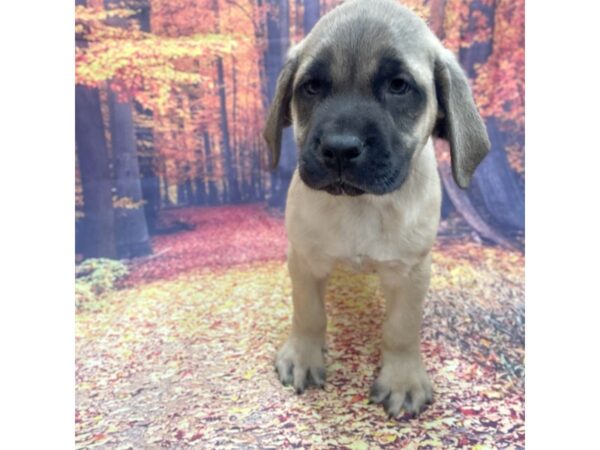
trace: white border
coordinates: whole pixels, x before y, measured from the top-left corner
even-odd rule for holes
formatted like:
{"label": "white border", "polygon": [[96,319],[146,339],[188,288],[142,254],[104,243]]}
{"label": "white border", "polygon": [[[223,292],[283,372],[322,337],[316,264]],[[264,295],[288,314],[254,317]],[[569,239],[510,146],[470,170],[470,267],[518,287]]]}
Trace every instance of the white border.
{"label": "white border", "polygon": [[[526,421],[528,450],[592,448],[595,444],[600,397],[596,386],[597,374],[600,261],[600,145],[595,131],[600,128],[598,50],[598,3],[580,0],[566,2],[528,0],[526,6],[526,116],[526,222],[527,226],[526,355]],[[70,448],[74,446],[73,210],[74,136],[73,7],[42,1],[8,2],[0,15],[0,37],[4,63],[0,71],[2,94],[0,101],[2,175],[0,179],[2,214],[0,237],[3,266],[0,298],[1,368],[2,448]]]}
{"label": "white border", "polygon": [[600,147],[596,131],[600,128],[598,58],[598,3],[579,0],[568,2],[527,0],[526,5],[526,362],[526,433],[527,449],[584,449],[597,447],[598,395],[598,354],[600,255]]}
{"label": "white border", "polygon": [[3,3],[0,19],[0,39],[2,51],[0,114],[1,123],[0,146],[2,169],[0,184],[2,216],[0,223],[0,250],[3,262],[0,301],[1,365],[0,376],[2,423],[2,448],[12,449],[23,448],[74,448],[74,303],[73,299],[74,223],[74,2],[27,1]]}

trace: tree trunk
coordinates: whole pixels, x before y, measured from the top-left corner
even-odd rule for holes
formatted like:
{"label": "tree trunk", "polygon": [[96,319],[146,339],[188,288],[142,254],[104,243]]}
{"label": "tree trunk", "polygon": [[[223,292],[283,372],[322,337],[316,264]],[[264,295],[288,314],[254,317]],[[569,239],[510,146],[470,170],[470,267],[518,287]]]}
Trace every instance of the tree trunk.
{"label": "tree trunk", "polygon": [[195,155],[196,175],[194,179],[195,189],[194,204],[198,205],[202,205],[206,204],[206,191],[204,179],[205,179],[206,169],[205,161],[203,157],[201,148],[197,146],[195,151]]}
{"label": "tree trunk", "polygon": [[[445,36],[444,23],[446,3],[446,0],[430,0],[430,14],[428,22],[430,27],[441,41]],[[443,183],[442,198],[441,216],[443,220],[448,217],[456,209]]]}
{"label": "tree trunk", "polygon": [[[271,9],[267,14],[267,24],[268,44],[265,59],[267,83],[267,92],[269,103],[273,99],[278,75],[283,66],[290,41],[289,30],[289,7],[288,0],[270,0],[266,2]],[[297,163],[293,134],[290,126],[283,131],[281,147],[281,155],[278,167],[271,172],[271,186],[268,204],[272,207],[284,209],[288,188]]]}
{"label": "tree trunk", "polygon": [[219,202],[218,193],[218,189],[215,182],[214,177],[214,167],[212,157],[210,137],[206,130],[203,135],[203,141],[205,153],[207,171],[208,181],[208,205],[217,205]]}
{"label": "tree trunk", "polygon": [[[519,243],[510,240],[503,235],[524,229],[524,197],[515,174],[509,166],[505,151],[505,139],[499,131],[495,118],[485,120],[492,145],[491,151],[476,171],[471,187],[467,193],[461,191],[457,188],[442,161],[440,163],[440,172],[443,183],[445,197],[451,201],[454,207],[473,228],[484,237],[506,247],[520,247]],[[459,55],[461,64],[472,79],[476,74],[475,66],[486,61],[493,52],[493,31],[492,38],[483,42],[478,42],[466,48],[461,48]],[[432,0],[430,4],[430,13],[429,24],[440,39],[444,38],[443,22],[446,0]],[[473,32],[478,23],[472,12],[478,11],[486,17],[489,24],[495,25],[495,2],[490,5],[474,0],[470,6],[470,16],[469,31]],[[448,206],[444,203],[442,211],[449,212]],[[501,234],[497,229],[502,229],[506,232]]]}
{"label": "tree trunk", "polygon": [[[119,198],[125,198],[135,204],[143,201],[137,152],[131,101],[119,102],[116,94],[109,85],[108,100],[109,105],[111,137],[115,174],[116,191]],[[142,206],[132,208],[120,208],[116,209],[117,229],[117,251],[120,257],[128,258],[146,255],[152,252],[145,215]],[[117,18],[109,18],[107,24],[117,27],[127,27],[127,19]],[[123,7],[121,0],[103,0],[106,10]]]}
{"label": "tree trunk", "polygon": [[223,60],[219,56],[216,61],[217,69],[217,74],[218,88],[220,107],[220,124],[222,139],[222,150],[224,159],[225,171],[224,169],[227,188],[226,199],[231,203],[239,203],[240,199],[240,194],[236,174],[236,170],[229,138],[229,129],[227,113],[226,98],[226,90],[224,76]]}
{"label": "tree trunk", "polygon": [[161,167],[163,175],[161,184],[162,188],[162,205],[165,207],[171,207],[171,202],[169,194],[169,182],[167,174],[166,162],[163,158],[161,162]]}
{"label": "tree trunk", "polygon": [[261,151],[262,147],[260,141],[255,137],[252,141],[252,166],[251,164],[252,190],[254,199],[264,201],[264,196],[262,181],[263,171],[261,165]]}
{"label": "tree trunk", "polygon": [[499,129],[496,118],[487,118],[486,123],[492,146],[491,151],[478,168],[473,179],[473,186],[470,193],[471,199],[480,199],[476,204],[478,211],[492,224],[496,227],[502,229],[509,234],[517,233],[525,229],[524,219],[525,205],[524,194],[517,175],[509,165],[505,150],[506,140],[503,134]]}
{"label": "tree trunk", "polygon": [[193,204],[194,195],[193,190],[189,164],[185,163],[183,170],[184,176],[182,186],[184,194],[185,204],[189,206]]}
{"label": "tree trunk", "polygon": [[184,206],[186,203],[184,183],[184,177],[179,163],[176,163],[178,183],[177,184],[177,206]]}
{"label": "tree trunk", "polygon": [[303,26],[305,35],[307,35],[319,19],[320,17],[320,0],[304,0],[304,5]]}
{"label": "tree trunk", "polygon": [[[136,147],[131,102],[119,102],[115,93],[109,87],[109,101],[110,123],[115,174],[116,193],[119,198],[126,198],[135,204],[143,201]],[[142,207],[134,208],[120,208],[116,209],[117,227],[117,250],[120,258],[128,258],[146,255],[152,252],[144,211]]]}
{"label": "tree trunk", "polygon": [[[154,147],[153,122],[153,116],[152,111],[144,108],[137,101],[134,106],[137,117],[142,118],[136,125],[136,142],[141,143],[141,150],[139,153],[139,160],[141,177],[142,193],[144,204],[144,211],[150,235],[154,233],[161,201],[160,194],[160,183],[156,168],[156,151]],[[151,32],[150,18],[151,16],[151,6],[149,0],[137,0],[136,7],[138,13],[131,18],[139,22],[141,31],[146,32]]]}
{"label": "tree trunk", "polygon": [[[469,195],[477,211],[487,220],[489,224],[502,229],[509,233],[518,232],[524,230],[524,193],[519,183],[518,176],[510,167],[506,153],[506,140],[496,119],[492,117],[485,120],[492,147],[489,154],[477,169],[474,176],[472,186],[469,191]],[[476,65],[483,63],[489,58],[493,51],[493,38],[494,34],[493,29],[489,40],[482,42],[478,42],[460,51],[460,60],[470,77],[476,76]],[[469,25],[472,32],[478,20],[473,14],[476,10],[487,18],[487,22],[493,27],[495,22],[495,1],[491,6],[476,0],[470,6],[471,21]]]}
{"label": "tree trunk", "polygon": [[[267,65],[266,70],[268,82],[268,96],[269,100],[273,99],[278,74],[283,66],[290,41],[289,28],[289,5],[288,0],[271,1],[267,3],[278,8],[278,16],[267,15],[267,27],[269,42],[266,61]],[[288,187],[297,164],[297,158],[292,130],[291,126],[283,131],[279,167],[272,172],[269,206],[284,209],[286,200]],[[304,10],[303,21],[304,35],[308,34],[320,17],[320,0],[304,0]]]}
{"label": "tree trunk", "polygon": [[239,136],[237,123],[238,117],[238,85],[237,62],[236,58],[232,55],[232,65],[231,69],[232,85],[232,124],[231,128],[233,159],[233,167],[236,183],[238,187],[239,202],[243,202],[247,200],[250,193],[247,189],[248,183],[248,175],[245,170],[247,166],[244,153],[244,149],[240,148],[240,142],[244,142]]}
{"label": "tree trunk", "polygon": [[[82,187],[84,216],[80,234],[76,233],[76,248],[80,248],[84,257],[106,258],[117,259],[114,213],[112,199],[112,178],[99,93],[97,89],[84,86],[75,86],[75,102],[75,132],[77,156]],[[86,47],[87,43],[81,35],[76,35],[76,46],[81,47]],[[76,5],[86,6],[85,0],[76,0]]]}
{"label": "tree trunk", "polygon": [[112,181],[106,144],[98,90],[93,88],[82,86],[76,86],[76,121],[75,125],[76,137],[76,144],[84,201],[83,211],[85,215],[83,219],[81,248],[84,257],[107,258],[115,259],[117,255],[115,237],[115,221],[112,200]]}
{"label": "tree trunk", "polygon": [[[495,20],[495,0],[489,5],[479,0],[472,0],[469,9],[469,21],[468,28],[469,32],[475,32],[481,26],[479,17],[486,17],[486,21],[492,28],[491,36],[489,40],[475,42],[467,47],[461,47],[459,51],[459,59],[463,68],[466,70],[468,76],[472,79],[476,77],[476,65],[485,62],[493,52],[493,35]],[[475,16],[475,12],[480,13]]]}
{"label": "tree trunk", "polygon": [[152,126],[152,112],[142,107],[139,103],[135,102],[134,105],[136,117],[140,118],[135,127],[135,133],[136,143],[140,146],[138,156],[141,179],[142,197],[144,201],[144,212],[150,235],[154,233],[155,229],[161,202],[160,183],[159,177],[156,171],[156,158],[154,146],[154,138]]}
{"label": "tree trunk", "polygon": [[[455,183],[452,174],[450,162],[442,159],[438,164],[443,186],[446,193],[456,208],[461,214],[467,223],[478,233],[483,237],[497,244],[510,249],[522,249],[519,243],[506,237],[487,223],[476,210],[467,193],[458,187]],[[448,143],[443,140],[436,140],[436,146],[442,147],[440,152],[448,154],[450,150]]]}
{"label": "tree trunk", "polygon": [[[236,60],[235,56],[232,56],[231,76],[232,78],[232,124],[233,124],[231,128],[232,132],[232,146],[235,152],[238,150],[238,137],[236,132],[237,118],[237,97],[238,93],[237,84],[237,77]],[[239,160],[236,153],[236,158],[239,162]],[[237,179],[240,179],[239,174]]]}
{"label": "tree trunk", "polygon": [[[240,199],[240,194],[238,182],[236,174],[236,161],[230,143],[229,130],[226,99],[227,99],[224,75],[223,59],[219,56],[216,60],[218,90],[220,109],[220,124],[222,140],[222,144],[221,149],[223,154],[224,164],[224,178],[223,182],[224,190],[224,202],[239,203]],[[221,33],[219,0],[213,0],[212,5],[216,15],[216,33]]]}
{"label": "tree trunk", "polygon": [[206,203],[206,191],[204,183],[202,179],[198,178],[197,177],[194,181],[195,185],[195,192],[194,203],[197,205],[205,205]]}

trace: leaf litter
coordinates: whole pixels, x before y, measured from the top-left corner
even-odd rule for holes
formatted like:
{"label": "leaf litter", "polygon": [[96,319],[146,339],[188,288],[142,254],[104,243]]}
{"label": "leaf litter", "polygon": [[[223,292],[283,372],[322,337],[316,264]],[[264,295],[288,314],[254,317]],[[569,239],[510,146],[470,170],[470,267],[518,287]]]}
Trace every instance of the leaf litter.
{"label": "leaf litter", "polygon": [[477,243],[470,238],[441,238],[434,250],[432,284],[425,304],[422,345],[426,367],[435,387],[434,403],[417,418],[388,419],[382,408],[368,404],[368,391],[378,368],[383,301],[375,275],[357,274],[340,266],[332,276],[326,293],[328,318],[327,389],[309,391],[297,397],[291,388],[282,387],[274,374],[273,357],[288,333],[291,317],[291,287],[285,264],[286,241],[283,220],[255,206],[180,209],[169,213],[196,226],[193,230],[154,238],[153,245],[158,257],[142,261],[132,261],[123,288],[105,293],[100,309],[78,311],[76,318],[76,400],[75,423],[77,448],[213,448],[236,449],[326,448],[359,449],[384,448],[433,449],[524,449],[524,291],[523,254]]}

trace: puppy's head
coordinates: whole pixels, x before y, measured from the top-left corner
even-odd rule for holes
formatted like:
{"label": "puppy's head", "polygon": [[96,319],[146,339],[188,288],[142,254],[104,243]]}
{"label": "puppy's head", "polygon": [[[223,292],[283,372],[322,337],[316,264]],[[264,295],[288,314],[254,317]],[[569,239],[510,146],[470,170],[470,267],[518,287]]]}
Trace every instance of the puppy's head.
{"label": "puppy's head", "polygon": [[275,96],[267,118],[264,135],[272,154],[272,160],[275,166],[279,158],[282,128],[292,124],[299,151],[299,174],[306,185],[335,195],[386,194],[399,188],[409,175],[413,155],[423,148],[430,136],[437,135],[448,140],[450,144],[454,179],[460,187],[467,187],[475,169],[487,153],[490,146],[484,124],[476,109],[466,77],[451,53],[445,49],[421,19],[392,0],[353,0],[343,4],[321,19],[307,37],[290,51],[287,62],[279,77]]}

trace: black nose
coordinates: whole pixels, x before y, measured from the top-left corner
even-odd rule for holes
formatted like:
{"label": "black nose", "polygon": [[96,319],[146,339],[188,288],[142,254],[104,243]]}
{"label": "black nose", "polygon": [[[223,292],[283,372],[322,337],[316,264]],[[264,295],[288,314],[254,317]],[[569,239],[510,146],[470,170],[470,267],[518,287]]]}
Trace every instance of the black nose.
{"label": "black nose", "polygon": [[363,152],[364,147],[362,141],[357,137],[353,135],[343,134],[332,134],[324,137],[321,142],[320,148],[323,160],[328,167],[338,167],[349,162],[355,162]]}

